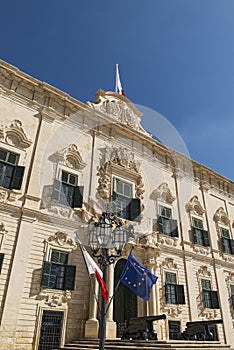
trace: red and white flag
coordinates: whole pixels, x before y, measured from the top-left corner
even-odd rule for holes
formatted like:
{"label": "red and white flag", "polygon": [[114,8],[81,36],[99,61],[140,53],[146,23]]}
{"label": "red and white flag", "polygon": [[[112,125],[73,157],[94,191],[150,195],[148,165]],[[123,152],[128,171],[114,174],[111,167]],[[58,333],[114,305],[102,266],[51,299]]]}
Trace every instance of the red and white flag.
{"label": "red and white flag", "polygon": [[115,92],[120,94],[124,96],[125,96],[125,93],[122,87],[122,85],[120,79],[118,64],[116,64],[116,83]]}
{"label": "red and white flag", "polygon": [[108,291],[106,287],[105,281],[103,279],[103,273],[99,267],[86,250],[84,246],[80,243],[80,247],[88,270],[89,275],[95,274],[97,280],[99,284],[102,294],[106,301],[108,301]]}

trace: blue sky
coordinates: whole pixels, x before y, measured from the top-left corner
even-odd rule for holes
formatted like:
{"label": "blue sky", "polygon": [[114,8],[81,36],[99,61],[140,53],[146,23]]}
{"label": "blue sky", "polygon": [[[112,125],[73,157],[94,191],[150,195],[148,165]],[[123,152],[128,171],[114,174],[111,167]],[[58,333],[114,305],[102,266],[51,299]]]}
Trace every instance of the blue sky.
{"label": "blue sky", "polygon": [[[106,0],[95,1],[89,0],[42,0],[38,2],[31,0],[9,0],[1,4],[1,15],[0,28],[1,32],[0,57],[27,73],[64,91],[84,102],[94,100],[94,93],[100,88],[109,91],[115,88],[115,64],[119,63],[122,83],[127,97],[135,103],[156,111],[175,127],[184,141],[191,158],[213,169],[219,173],[233,180],[234,168],[232,153],[234,144],[234,0],[120,0],[116,1]],[[160,128],[158,119],[153,119],[142,123],[153,133],[157,135]]]}

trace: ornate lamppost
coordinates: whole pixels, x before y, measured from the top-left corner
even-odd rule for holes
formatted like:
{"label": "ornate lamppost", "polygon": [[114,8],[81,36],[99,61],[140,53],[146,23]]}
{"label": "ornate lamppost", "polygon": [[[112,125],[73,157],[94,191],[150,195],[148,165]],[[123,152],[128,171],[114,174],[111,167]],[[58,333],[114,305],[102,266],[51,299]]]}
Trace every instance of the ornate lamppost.
{"label": "ornate lamppost", "polygon": [[[131,224],[127,228],[122,225],[124,224],[111,213],[104,212],[100,217],[98,222],[95,222],[93,227],[89,231],[89,244],[92,250],[93,256],[97,258],[99,264],[102,268],[103,274],[103,279],[106,284],[107,280],[107,272],[108,266],[114,262],[115,258],[120,257],[125,244],[128,237],[133,236],[134,232],[134,228]],[[102,295],[101,312],[101,321],[99,335],[100,339],[99,346],[99,350],[105,350],[106,326],[106,300]]]}

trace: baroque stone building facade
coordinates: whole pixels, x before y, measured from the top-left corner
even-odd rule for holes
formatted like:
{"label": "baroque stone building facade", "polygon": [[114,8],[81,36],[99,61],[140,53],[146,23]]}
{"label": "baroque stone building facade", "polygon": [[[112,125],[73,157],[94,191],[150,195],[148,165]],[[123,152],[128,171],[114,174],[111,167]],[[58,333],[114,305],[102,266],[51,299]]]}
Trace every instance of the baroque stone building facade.
{"label": "baroque stone building facade", "polygon": [[[159,277],[148,302],[138,298],[121,285],[107,315],[107,337],[114,338],[119,335],[117,325],[130,317],[165,313],[168,319],[155,322],[158,338],[163,340],[176,339],[188,321],[222,319],[224,323],[217,326],[219,342],[234,345],[233,327],[234,317],[234,248],[233,232],[234,212],[234,183],[211,170],[164,146],[145,131],[141,125],[141,114],[127,98],[116,93],[99,90],[96,94],[96,103],[82,103],[48,84],[39,81],[0,60],[0,265],[1,269],[0,298],[0,349],[5,350],[21,349],[28,350],[46,350],[53,341],[55,346],[86,337],[98,338],[98,309],[81,254],[76,242],[77,235],[86,246],[90,223],[97,221],[103,211],[112,210],[121,218],[124,224],[133,224],[135,234],[128,238],[122,257],[109,267],[108,288],[111,297],[130,249],[134,246],[134,256]],[[135,205],[140,206],[140,214],[136,214]],[[98,284],[93,287],[98,295]]]}

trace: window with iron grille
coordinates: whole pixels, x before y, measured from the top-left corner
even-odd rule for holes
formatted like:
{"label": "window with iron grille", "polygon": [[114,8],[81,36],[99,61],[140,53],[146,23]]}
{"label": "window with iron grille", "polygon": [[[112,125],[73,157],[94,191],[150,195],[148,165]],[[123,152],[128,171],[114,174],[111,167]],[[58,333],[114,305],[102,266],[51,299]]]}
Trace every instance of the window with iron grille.
{"label": "window with iron grille", "polygon": [[61,175],[61,180],[59,180],[55,179],[54,183],[53,192],[53,199],[61,204],[72,207],[73,208],[78,208],[82,207],[83,197],[83,186],[78,186],[78,176],[67,172],[62,170]]}
{"label": "window with iron grille", "polygon": [[193,218],[193,225],[192,229],[193,233],[194,244],[197,244],[203,246],[210,246],[210,243],[208,231],[207,231],[203,229],[203,224],[202,220],[195,218]]}
{"label": "window with iron grille", "polygon": [[219,304],[217,291],[212,291],[211,288],[211,284],[210,280],[201,279],[202,288],[203,302],[205,308],[218,309],[219,309]]}
{"label": "window with iron grille", "polygon": [[0,148],[0,186],[9,189],[15,189],[19,190],[21,187],[23,178],[24,170],[25,168],[21,166],[18,166],[19,155],[4,149]]}
{"label": "window with iron grille", "polygon": [[227,253],[228,254],[234,254],[234,239],[233,241],[230,237],[229,230],[225,228],[221,227],[220,229],[221,233],[221,237],[223,252]]}
{"label": "window with iron grille", "polygon": [[158,229],[160,233],[173,237],[178,237],[178,227],[177,220],[172,219],[172,214],[171,209],[167,207],[161,206],[160,209],[160,214],[157,221],[158,223]]}
{"label": "window with iron grille", "polygon": [[75,276],[76,270],[76,266],[68,265],[68,254],[69,253],[57,250],[52,250],[51,257],[50,261],[44,261],[43,266],[41,285],[44,289],[45,288],[64,290],[74,290]]}
{"label": "window with iron grille", "polygon": [[169,304],[185,304],[184,287],[183,285],[178,285],[176,279],[176,273],[166,272],[165,278],[166,280],[165,286],[165,290],[166,302]]}
{"label": "window with iron grille", "polygon": [[115,177],[114,182],[114,189],[112,197],[113,209],[114,214],[119,217],[129,220],[133,221],[133,220],[137,221],[141,211],[140,208],[140,199],[138,198],[133,198],[133,184],[129,183]]}

